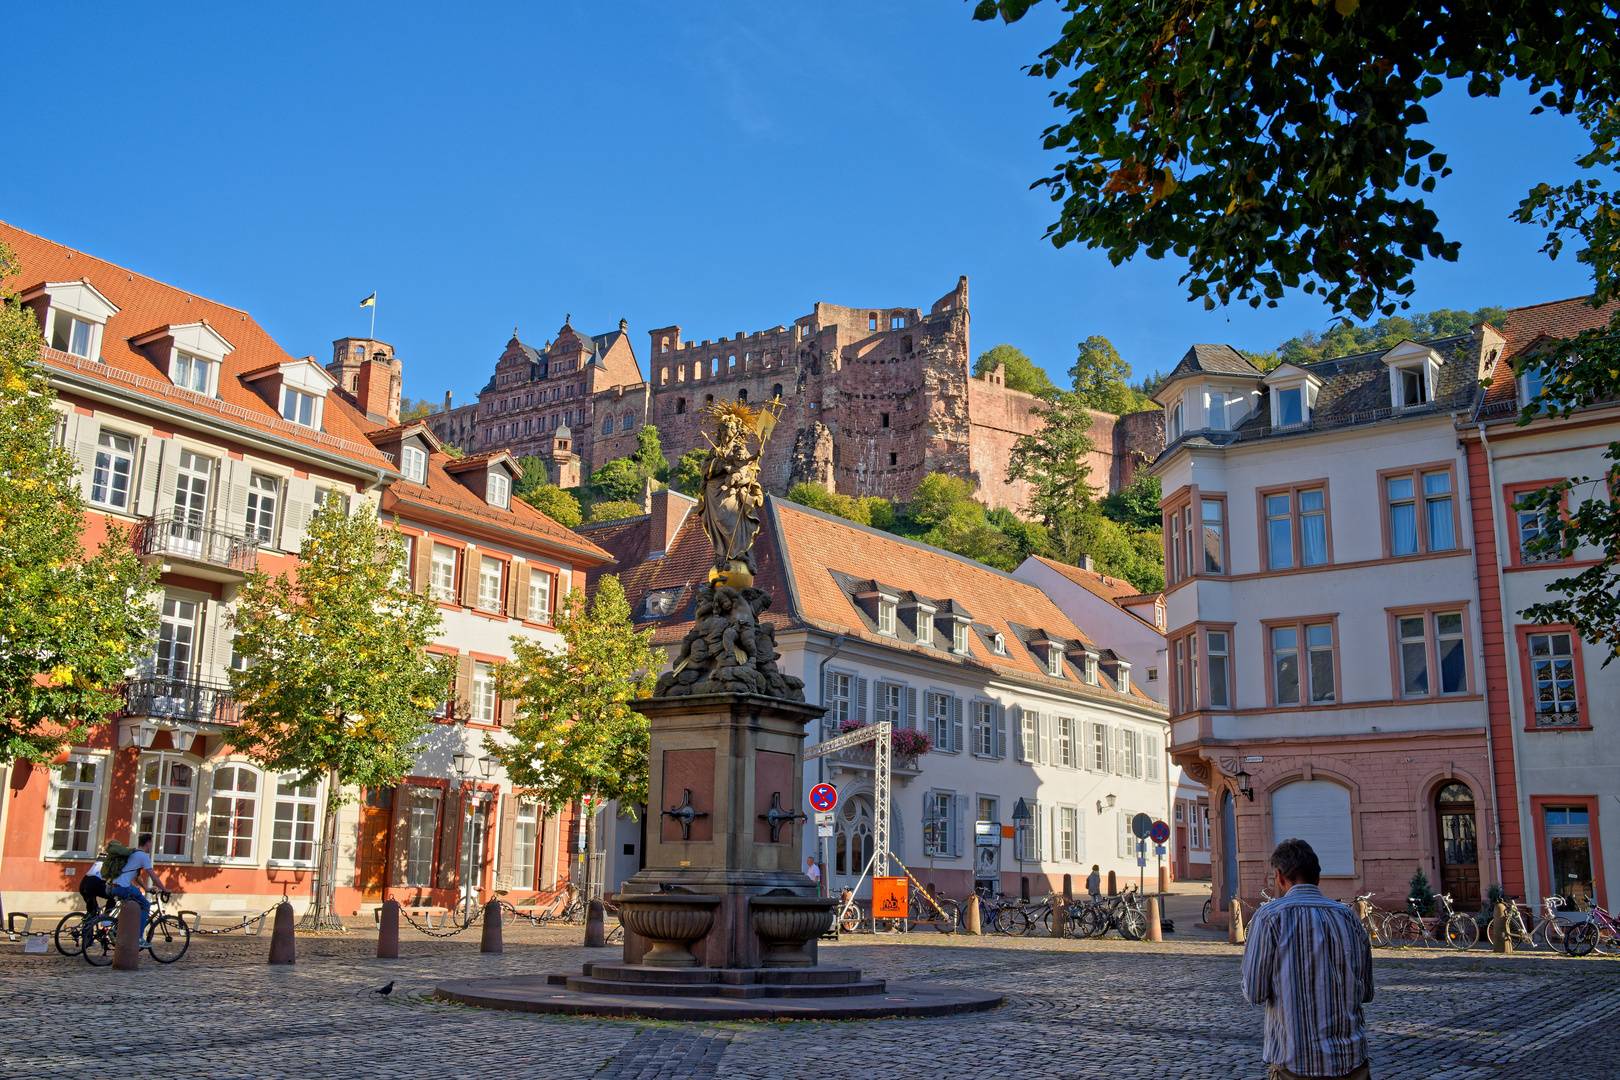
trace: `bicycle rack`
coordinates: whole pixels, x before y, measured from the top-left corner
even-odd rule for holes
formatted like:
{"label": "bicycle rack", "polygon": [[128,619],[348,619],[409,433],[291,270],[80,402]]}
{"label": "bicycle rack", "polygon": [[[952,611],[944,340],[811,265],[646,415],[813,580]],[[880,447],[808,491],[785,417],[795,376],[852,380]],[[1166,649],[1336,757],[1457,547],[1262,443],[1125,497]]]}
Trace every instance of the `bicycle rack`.
{"label": "bicycle rack", "polygon": [[[24,912],[11,912],[7,914],[6,932],[11,941],[15,941],[19,935],[28,936],[31,931],[32,915]],[[25,921],[24,928],[19,932],[15,926],[15,920],[21,916]]]}

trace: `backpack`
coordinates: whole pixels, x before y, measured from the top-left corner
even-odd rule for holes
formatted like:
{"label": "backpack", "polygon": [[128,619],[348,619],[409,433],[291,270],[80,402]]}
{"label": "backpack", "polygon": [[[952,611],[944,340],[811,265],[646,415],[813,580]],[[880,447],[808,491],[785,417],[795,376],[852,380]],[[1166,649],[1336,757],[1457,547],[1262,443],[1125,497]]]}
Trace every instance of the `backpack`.
{"label": "backpack", "polygon": [[101,855],[102,865],[102,880],[108,884],[113,884],[122,873],[125,865],[135,849],[115,841],[108,841]]}

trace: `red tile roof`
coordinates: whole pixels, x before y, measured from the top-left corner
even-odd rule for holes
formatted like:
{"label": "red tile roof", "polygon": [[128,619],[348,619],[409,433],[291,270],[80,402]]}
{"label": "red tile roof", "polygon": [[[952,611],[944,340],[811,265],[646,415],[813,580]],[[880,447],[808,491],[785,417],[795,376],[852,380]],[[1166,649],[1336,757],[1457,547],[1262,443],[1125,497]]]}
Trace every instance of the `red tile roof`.
{"label": "red tile roof", "polygon": [[[206,299],[0,222],[0,239],[13,248],[17,274],[0,283],[8,291],[39,283],[86,280],[120,309],[104,327],[100,363],[46,348],[41,355],[48,366],[108,383],[179,410],[193,412],[203,421],[225,420],[374,467],[393,468],[346,416],[327,409],[322,432],[283,420],[274,407],[240,379],[242,375],[300,359],[287,353],[244,311]],[[221,365],[218,398],[211,398],[173,385],[165,369],[129,341],[157,327],[187,325],[205,321],[234,346]]]}
{"label": "red tile roof", "polygon": [[1131,606],[1144,606],[1157,600],[1163,593],[1139,593],[1129,581],[1039,556],[1033,556],[1040,562],[1072,582],[1096,596],[1115,605],[1150,626],[1155,624],[1131,610]]}
{"label": "red tile roof", "polygon": [[1509,402],[1517,403],[1517,383],[1512,363],[1543,339],[1558,340],[1570,338],[1583,331],[1606,325],[1620,306],[1620,301],[1611,301],[1600,308],[1592,308],[1589,297],[1581,296],[1508,310],[1502,332],[1506,342],[1490,374],[1492,380],[1482,402],[1482,408],[1500,404],[1505,411]]}

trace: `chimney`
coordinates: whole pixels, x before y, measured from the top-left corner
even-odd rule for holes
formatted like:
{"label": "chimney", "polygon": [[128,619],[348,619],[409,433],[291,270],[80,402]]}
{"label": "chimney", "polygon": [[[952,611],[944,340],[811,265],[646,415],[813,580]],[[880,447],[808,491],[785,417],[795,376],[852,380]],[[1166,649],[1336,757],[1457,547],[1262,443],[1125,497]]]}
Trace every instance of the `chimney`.
{"label": "chimney", "polygon": [[1080,567],[1087,571],[1094,571],[1093,560],[1089,553],[1081,556]]}
{"label": "chimney", "polygon": [[651,493],[649,501],[651,520],[649,525],[648,558],[660,557],[668,551],[687,514],[696,504],[696,500],[668,488]]}
{"label": "chimney", "polygon": [[370,418],[377,422],[393,425],[399,422],[401,390],[400,362],[387,353],[373,352],[359,367],[354,395],[358,408]]}

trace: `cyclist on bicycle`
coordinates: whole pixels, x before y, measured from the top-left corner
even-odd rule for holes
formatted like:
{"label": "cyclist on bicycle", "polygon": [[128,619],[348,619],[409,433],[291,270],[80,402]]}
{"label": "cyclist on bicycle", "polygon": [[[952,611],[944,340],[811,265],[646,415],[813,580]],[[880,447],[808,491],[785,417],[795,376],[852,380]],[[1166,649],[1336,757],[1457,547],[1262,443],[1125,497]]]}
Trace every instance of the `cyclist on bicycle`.
{"label": "cyclist on bicycle", "polygon": [[113,899],[136,902],[140,905],[139,939],[144,945],[151,903],[139,886],[139,882],[143,874],[156,891],[164,891],[162,883],[155,875],[151,855],[153,834],[147,833],[139,836],[135,851],[129,856],[121,873],[108,887],[108,894]]}
{"label": "cyclist on bicycle", "polygon": [[104,859],[104,855],[98,854],[91,866],[87,869],[80,883],[78,891],[86,906],[86,921],[96,918],[101,909],[98,900],[111,900],[102,876]]}

